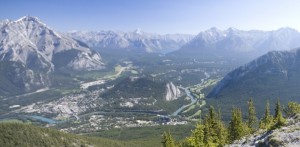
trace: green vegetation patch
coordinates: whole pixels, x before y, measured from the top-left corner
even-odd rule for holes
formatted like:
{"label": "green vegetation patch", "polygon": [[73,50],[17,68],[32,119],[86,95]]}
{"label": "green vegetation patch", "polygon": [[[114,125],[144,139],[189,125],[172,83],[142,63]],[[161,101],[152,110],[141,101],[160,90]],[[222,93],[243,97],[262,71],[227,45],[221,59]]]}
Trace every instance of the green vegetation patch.
{"label": "green vegetation patch", "polygon": [[0,146],[3,147],[18,146],[35,147],[33,146],[40,147],[46,147],[50,146],[57,147],[61,146],[68,147],[81,147],[86,146],[107,147],[111,146],[116,147],[134,147],[143,146],[143,144],[138,144],[142,142],[136,142],[118,141],[97,137],[91,137],[79,135],[69,134],[52,129],[48,128],[42,128],[30,125],[19,123],[0,123]]}
{"label": "green vegetation patch", "polygon": [[191,133],[191,130],[195,127],[191,125],[181,125],[173,126],[165,125],[167,126],[163,126],[143,127],[131,128],[115,129],[104,131],[89,134],[89,135],[94,136],[98,136],[106,138],[120,140],[124,140],[137,143],[138,144],[143,144],[150,147],[157,146],[161,146],[161,143],[162,133],[166,131],[170,131],[176,140],[182,140]]}

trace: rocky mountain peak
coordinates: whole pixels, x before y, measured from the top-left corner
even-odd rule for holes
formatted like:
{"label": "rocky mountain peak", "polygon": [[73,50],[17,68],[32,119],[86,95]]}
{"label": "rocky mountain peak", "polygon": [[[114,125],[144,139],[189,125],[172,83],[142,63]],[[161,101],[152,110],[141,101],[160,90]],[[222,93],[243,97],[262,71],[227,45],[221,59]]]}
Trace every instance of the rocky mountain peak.
{"label": "rocky mountain peak", "polygon": [[134,30],[134,33],[139,34],[143,34],[143,32],[140,28],[136,28],[138,29]]}
{"label": "rocky mountain peak", "polygon": [[276,32],[298,32],[296,29],[288,27],[281,27],[283,28],[278,28],[280,29],[273,31]]}
{"label": "rocky mountain peak", "polygon": [[233,27],[229,27],[226,31],[226,32],[231,33],[233,33],[239,31],[238,29]]}
{"label": "rocky mountain peak", "polygon": [[31,22],[42,23],[39,18],[32,16],[31,16],[27,15],[29,16],[24,16],[14,22]]}
{"label": "rocky mountain peak", "polygon": [[[103,65],[101,58],[99,54],[92,51],[85,45],[69,37],[62,34],[56,32],[48,27],[42,22],[38,18],[30,16],[25,16],[15,21],[11,21],[5,25],[0,26],[0,61],[12,61],[19,62],[23,64],[31,69],[37,69],[48,72],[52,72],[57,67],[58,67],[57,63],[61,64],[65,64],[65,66],[76,70],[87,70],[100,69]],[[67,63],[60,63],[53,60],[59,60],[56,55],[66,53],[65,57],[68,57]],[[72,51],[72,55],[70,54]]]}

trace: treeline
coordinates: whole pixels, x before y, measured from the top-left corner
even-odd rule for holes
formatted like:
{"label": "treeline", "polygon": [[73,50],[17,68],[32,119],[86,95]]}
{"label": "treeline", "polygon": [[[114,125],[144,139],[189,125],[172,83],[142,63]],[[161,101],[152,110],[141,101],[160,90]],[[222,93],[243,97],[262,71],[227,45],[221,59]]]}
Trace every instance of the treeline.
{"label": "treeline", "polygon": [[[221,147],[234,142],[236,140],[238,140],[247,135],[252,134],[259,129],[272,130],[280,127],[286,124],[286,118],[296,114],[300,112],[300,104],[295,102],[289,102],[287,106],[283,109],[278,99],[275,105],[275,114],[273,115],[270,114],[270,105],[268,101],[267,101],[264,114],[260,120],[256,117],[256,113],[255,108],[253,104],[253,100],[251,98],[248,102],[248,111],[246,120],[243,120],[242,116],[242,112],[240,108],[233,107],[231,113],[231,118],[229,124],[226,126],[222,119],[220,108],[217,112],[211,105],[209,110],[204,119],[199,122],[196,126],[196,128],[192,131],[191,135],[181,142],[176,142],[173,138],[170,132],[166,132],[163,134],[162,145],[165,147],[200,147],[204,146],[215,147]],[[282,112],[286,113],[284,117]]]}

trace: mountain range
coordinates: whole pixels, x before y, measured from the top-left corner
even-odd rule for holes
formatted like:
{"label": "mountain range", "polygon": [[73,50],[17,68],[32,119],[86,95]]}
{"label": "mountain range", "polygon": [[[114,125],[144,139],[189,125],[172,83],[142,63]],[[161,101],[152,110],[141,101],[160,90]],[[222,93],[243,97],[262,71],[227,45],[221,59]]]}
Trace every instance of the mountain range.
{"label": "mountain range", "polygon": [[[103,60],[97,51],[109,50],[116,52],[123,50],[133,52],[154,53],[173,52],[167,55],[186,56],[186,55],[201,58],[209,58],[213,57],[224,58],[230,58],[235,57],[252,59],[272,50],[288,50],[300,46],[300,33],[294,29],[288,28],[283,28],[272,31],[257,31],[259,30],[244,31],[231,28],[224,31],[214,28],[201,32],[196,36],[180,34],[161,35],[148,33],[142,31],[138,29],[132,32],[103,31],[97,32],[93,32],[75,31],[67,33],[59,33],[50,28],[36,17],[26,16],[15,21],[7,20],[0,21],[0,68],[1,72],[0,79],[3,86],[0,85],[0,93],[5,95],[15,91],[20,91],[25,92],[32,91],[40,87],[46,87],[52,84],[48,76],[51,73],[63,70],[88,71],[93,70],[99,70],[104,68]],[[221,97],[223,90],[234,81],[237,81],[252,72],[244,72],[254,70],[252,63],[259,70],[259,65],[268,67],[261,76],[276,69],[282,73],[291,70],[294,72],[298,69],[279,69],[279,67],[289,67],[296,63],[289,61],[291,64],[275,63],[275,59],[282,61],[289,60],[283,55],[294,56],[292,60],[296,60],[297,50],[289,52],[272,52],[230,73],[214,89],[209,95],[213,97]],[[269,65],[262,65],[257,63],[271,64]],[[255,74],[260,73],[255,70]],[[259,62],[262,60],[267,62]],[[244,71],[240,73],[237,71]]]}
{"label": "mountain range", "polygon": [[178,49],[183,45],[191,40],[195,35],[181,34],[173,34],[161,35],[152,33],[148,33],[144,32],[139,29],[137,29],[132,32],[110,31],[74,31],[66,33],[69,36],[86,43],[91,47],[99,51],[104,50],[113,50],[117,49],[124,51],[130,51],[150,53],[164,53],[174,51]]}
{"label": "mountain range", "polygon": [[220,30],[214,27],[201,32],[198,35],[178,34],[161,35],[143,32],[139,29],[132,32],[108,31],[72,31],[65,34],[69,36],[85,43],[92,48],[98,51],[102,51],[113,50],[134,52],[155,53],[169,53],[169,55],[175,55],[181,57],[185,56],[189,57],[208,58],[214,57],[215,58],[230,58],[234,57],[247,58],[251,60],[270,51],[277,50],[289,50],[300,46],[300,34],[297,30],[290,28],[281,28],[277,30],[269,31],[251,30],[247,31],[230,28],[226,30]]}
{"label": "mountain range", "polygon": [[271,31],[263,31],[255,30],[245,31],[232,28],[223,31],[216,28],[211,28],[211,29],[201,32],[196,36],[189,42],[184,45],[178,50],[171,54],[180,56],[189,55],[199,57],[205,57],[209,58],[214,57],[223,58],[242,57],[246,57],[250,59],[253,59],[270,51],[277,50],[287,50],[299,47],[300,45],[300,34],[298,31],[291,28],[281,28],[277,30]]}

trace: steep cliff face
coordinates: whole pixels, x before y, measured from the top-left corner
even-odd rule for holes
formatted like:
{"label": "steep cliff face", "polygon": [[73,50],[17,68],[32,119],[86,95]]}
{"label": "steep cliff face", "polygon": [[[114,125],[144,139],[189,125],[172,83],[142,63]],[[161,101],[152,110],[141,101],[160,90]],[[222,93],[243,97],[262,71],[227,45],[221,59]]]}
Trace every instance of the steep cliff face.
{"label": "steep cliff face", "polygon": [[181,92],[179,88],[177,87],[179,86],[175,86],[172,82],[168,83],[166,85],[166,93],[165,100],[168,101],[176,100],[177,98],[181,96]]}

